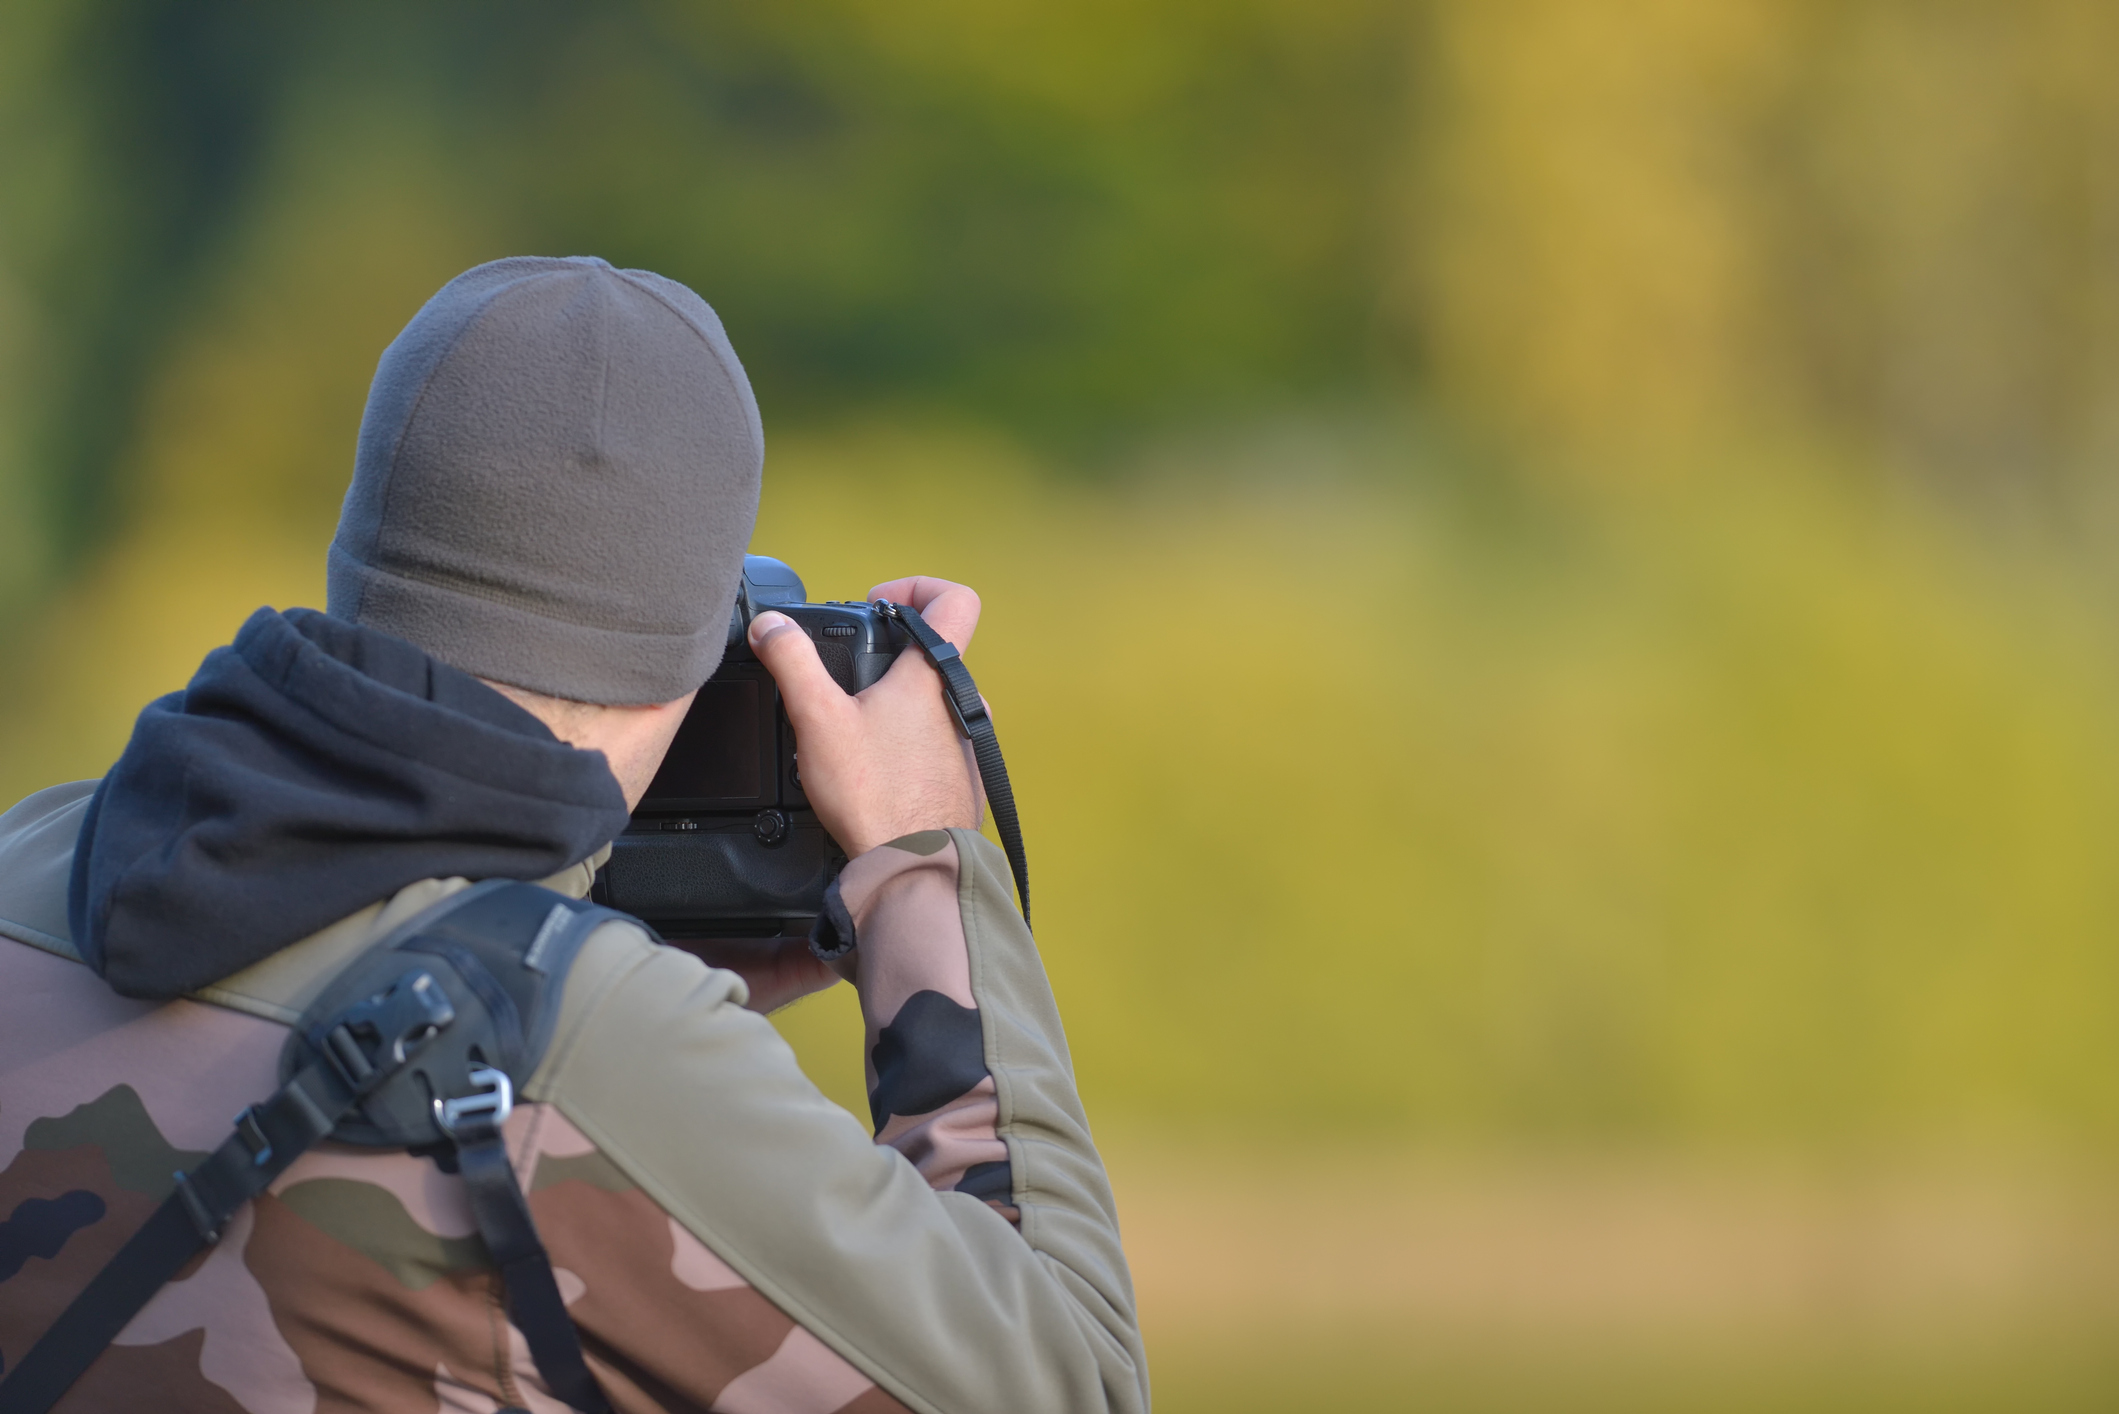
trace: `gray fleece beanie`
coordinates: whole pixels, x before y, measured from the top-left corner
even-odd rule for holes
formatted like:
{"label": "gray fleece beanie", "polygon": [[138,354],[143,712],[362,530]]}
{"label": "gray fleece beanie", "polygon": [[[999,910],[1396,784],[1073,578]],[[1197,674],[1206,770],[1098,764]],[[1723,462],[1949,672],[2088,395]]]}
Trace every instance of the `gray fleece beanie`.
{"label": "gray fleece beanie", "polygon": [[718,666],[758,502],[763,446],[759,415],[746,376],[714,312],[690,288],[648,272],[616,269],[600,259],[520,257],[480,265],[449,282],[420,311],[381,356],[359,433],[355,470],[329,556],[327,612],[407,638],[440,660],[476,675],[556,696],[609,705],[669,701],[699,686]]}

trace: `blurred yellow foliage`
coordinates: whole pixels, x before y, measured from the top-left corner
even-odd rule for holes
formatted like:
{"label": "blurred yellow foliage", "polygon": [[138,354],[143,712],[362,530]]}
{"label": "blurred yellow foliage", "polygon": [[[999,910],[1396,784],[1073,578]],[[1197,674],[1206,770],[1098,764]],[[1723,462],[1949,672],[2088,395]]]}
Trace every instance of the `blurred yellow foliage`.
{"label": "blurred yellow foliage", "polygon": [[1205,466],[1121,493],[1062,492],[1010,468],[1005,450],[893,434],[779,451],[758,543],[808,569],[813,594],[847,595],[913,567],[979,584],[990,620],[974,653],[1019,770],[1040,875],[1041,935],[1080,1047],[1084,1082],[1108,1110],[1166,1124],[1502,1136],[1974,1141],[2038,1130],[2052,1143],[2106,1135],[2115,1100],[2113,963],[2102,944],[2119,915],[2099,861],[2119,842],[2119,702],[2094,617],[2071,605],[2066,581],[1987,557],[1940,521],[1847,500],[1793,468],[1728,473],[1711,493],[1661,496],[1612,512],[1484,524],[1446,499],[1334,475],[1329,449],[1290,449],[1276,481],[1231,487]]}
{"label": "blurred yellow foliage", "polygon": [[1430,340],[1432,361],[1450,393],[1505,429],[1547,447],[1656,452],[1690,446],[1760,408],[1759,304],[1767,295],[1759,193],[1744,144],[1782,84],[1796,8],[1766,0],[1632,0],[1589,6],[1560,0],[1507,0],[1436,7],[1437,120],[1425,129],[1427,174],[1412,219],[1411,316]]}
{"label": "blurred yellow foliage", "polygon": [[1425,100],[1416,106],[1393,310],[1439,396],[1542,468],[1623,481],[1704,472],[1758,439],[1820,438],[1861,458],[1950,487],[1980,508],[2109,513],[2106,466],[2119,438],[2108,391],[2119,370],[2119,271],[2108,255],[2119,217],[2119,100],[2109,72],[2119,45],[2119,12],[2092,0],[1927,5],[1885,0],[1626,0],[1592,7],[1549,0],[1445,1],[1425,31]]}

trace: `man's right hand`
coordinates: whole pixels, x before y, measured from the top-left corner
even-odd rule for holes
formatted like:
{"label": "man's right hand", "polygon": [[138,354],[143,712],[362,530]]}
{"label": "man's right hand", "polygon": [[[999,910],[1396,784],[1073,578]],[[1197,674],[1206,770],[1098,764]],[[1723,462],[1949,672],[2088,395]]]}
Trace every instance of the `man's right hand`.
{"label": "man's right hand", "polygon": [[[982,804],[976,766],[946,704],[940,677],[917,649],[903,652],[880,680],[856,695],[849,695],[828,675],[809,637],[788,616],[768,610],[755,616],[748,632],[753,650],[774,676],[796,735],[801,785],[821,823],[851,856],[920,830],[978,826]],[[981,605],[970,588],[930,577],[911,577],[877,585],[867,597],[905,603],[918,610],[934,630],[964,652],[977,626]]]}

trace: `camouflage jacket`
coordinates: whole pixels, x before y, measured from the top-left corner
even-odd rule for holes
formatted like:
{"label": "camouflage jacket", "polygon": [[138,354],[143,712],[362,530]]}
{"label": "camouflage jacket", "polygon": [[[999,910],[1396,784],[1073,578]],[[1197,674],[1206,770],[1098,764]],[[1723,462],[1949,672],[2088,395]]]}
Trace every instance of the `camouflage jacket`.
{"label": "camouflage jacket", "polygon": [[[876,1134],[820,1095],[767,1021],[743,1008],[743,982],[616,921],[593,932],[571,973],[553,1041],[507,1126],[513,1159],[595,1372],[621,1412],[1145,1411],[1146,1374],[1110,1192],[1077,1098],[1057,1011],[997,850],[975,833],[939,830],[898,840],[852,861],[841,885],[853,921]],[[14,1362],[172,1188],[173,1176],[227,1137],[230,1115],[271,1092],[286,1028],[337,970],[378,936],[466,881],[422,881],[189,997],[160,1004],[121,998],[79,960],[68,934],[66,893],[73,846],[94,782],[41,791],[0,817],[0,1360]],[[506,1312],[457,1180],[421,1157],[325,1143],[303,1157],[132,1322],[60,1406],[63,1410],[233,1414],[527,1410],[558,1414]],[[594,859],[544,882],[579,897]]]}

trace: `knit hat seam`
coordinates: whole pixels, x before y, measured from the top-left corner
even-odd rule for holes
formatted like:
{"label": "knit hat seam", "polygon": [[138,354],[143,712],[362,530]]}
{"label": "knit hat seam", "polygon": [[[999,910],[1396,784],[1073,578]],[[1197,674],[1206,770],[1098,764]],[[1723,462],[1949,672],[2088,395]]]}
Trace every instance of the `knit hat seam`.
{"label": "knit hat seam", "polygon": [[[631,272],[614,269],[613,273],[660,304],[679,319],[707,349],[743,411],[754,441],[762,445],[762,421],[755,408],[755,396],[748,386],[747,380],[740,382],[729,368],[720,348],[692,318],[650,285],[631,278]],[[726,340],[725,327],[722,336]]]}
{"label": "knit hat seam", "polygon": [[399,463],[404,446],[433,387],[436,375],[469,333],[488,312],[493,302],[502,294],[533,277],[525,276],[507,282],[484,296],[431,365],[412,404],[400,424],[387,461],[388,475],[376,521],[375,540],[368,553],[377,562],[385,558],[384,535],[390,521],[391,506],[399,485]]}
{"label": "knit hat seam", "polygon": [[608,324],[600,322],[597,329],[599,346],[598,383],[595,407],[595,422],[589,439],[593,454],[599,464],[608,462],[609,454],[605,441],[612,355],[612,341]]}

